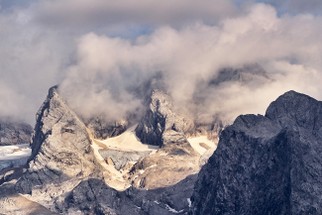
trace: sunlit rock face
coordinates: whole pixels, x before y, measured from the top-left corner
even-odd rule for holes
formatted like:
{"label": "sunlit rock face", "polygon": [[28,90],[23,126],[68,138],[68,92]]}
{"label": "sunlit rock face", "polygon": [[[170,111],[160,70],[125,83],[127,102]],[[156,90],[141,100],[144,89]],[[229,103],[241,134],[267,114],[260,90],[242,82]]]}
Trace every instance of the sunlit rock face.
{"label": "sunlit rock face", "polygon": [[24,193],[31,193],[34,186],[44,186],[49,183],[58,184],[70,179],[81,178],[86,177],[93,173],[96,167],[93,154],[90,148],[90,140],[84,124],[77,116],[67,105],[57,92],[57,88],[54,87],[49,90],[48,96],[37,114],[37,120],[35,128],[35,132],[32,143],[32,153],[29,159],[29,166],[26,172],[16,185],[18,191]]}
{"label": "sunlit rock face", "polygon": [[225,129],[221,134],[218,148],[200,172],[198,178],[192,198],[193,202],[191,212],[193,214],[255,214],[322,214],[322,201],[321,197],[322,187],[322,159],[321,155],[322,149],[322,102],[316,100],[305,95],[290,91],[281,96],[268,107],[265,116],[246,115],[238,117],[233,124]]}

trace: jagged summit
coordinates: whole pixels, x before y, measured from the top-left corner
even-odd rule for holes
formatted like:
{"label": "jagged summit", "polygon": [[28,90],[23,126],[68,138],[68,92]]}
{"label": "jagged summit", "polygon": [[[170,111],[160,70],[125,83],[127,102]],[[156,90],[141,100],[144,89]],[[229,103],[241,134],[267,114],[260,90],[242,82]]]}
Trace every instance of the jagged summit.
{"label": "jagged summit", "polygon": [[185,140],[185,134],[194,128],[194,123],[192,119],[179,113],[174,110],[173,102],[169,95],[160,90],[153,90],[151,94],[146,113],[143,118],[139,123],[136,129],[136,134],[143,143],[149,143],[147,144],[162,146],[163,144],[167,144],[171,142],[180,142],[180,139]]}
{"label": "jagged summit", "polygon": [[278,120],[283,126],[295,126],[294,123],[298,126],[311,129],[315,131],[319,131],[317,129],[321,128],[322,122],[321,117],[322,119],[322,106],[320,102],[304,94],[298,93],[294,91],[289,91],[282,95],[275,101],[271,103],[266,112],[265,116],[270,119],[274,120]]}
{"label": "jagged summit", "polygon": [[57,90],[57,86],[49,89],[47,98],[38,112],[32,144],[32,154],[29,160],[29,166],[27,171],[18,182],[16,186],[18,191],[24,193],[32,193],[34,186],[42,186],[46,187],[48,183],[59,184],[70,179],[77,179],[88,176],[94,172],[96,166],[93,153],[90,149],[90,140],[85,125],[69,107],[59,94]]}
{"label": "jagged summit", "polygon": [[[116,122],[108,122],[101,118],[86,122],[73,111],[59,94],[59,90],[57,86],[49,88],[48,96],[38,112],[34,135],[32,141],[32,155],[27,168],[20,172],[22,175],[14,185],[17,192],[30,194],[28,199],[43,205],[52,211],[64,214],[73,214],[80,210],[84,213],[119,214],[125,213],[142,214],[186,214],[189,206],[193,214],[255,214],[321,214],[322,170],[322,159],[320,155],[322,151],[322,102],[294,91],[290,91],[281,96],[268,107],[265,115],[244,115],[237,117],[234,123],[221,132],[222,124],[199,124],[187,116],[179,112],[174,106],[171,97],[161,90],[152,90],[143,116],[138,120],[138,124],[121,119]],[[200,172],[191,201],[192,187],[197,178],[193,175],[197,173],[216,148],[215,137],[220,134],[219,147]],[[7,189],[4,185],[1,189]]]}
{"label": "jagged summit", "polygon": [[322,159],[320,153],[322,149],[322,102],[294,91],[289,91],[281,96],[269,106],[265,116],[246,115],[238,117],[233,124],[225,129],[221,134],[218,148],[199,174],[193,198],[192,214],[241,214],[251,214],[255,215],[266,214],[322,214],[322,201],[321,197],[322,187]]}
{"label": "jagged summit", "polygon": [[[49,89],[48,94],[36,117],[36,124],[31,146],[32,150],[28,165],[24,168],[4,175],[0,182],[13,178],[19,179],[13,185],[18,193],[28,194],[28,199],[40,204],[53,211],[65,214],[72,214],[78,210],[82,210],[85,214],[100,211],[113,211],[117,213],[125,209],[131,211],[135,208],[135,214],[149,213],[158,214],[175,214],[179,211],[187,211],[189,203],[187,200],[191,195],[193,185],[196,179],[194,176],[216,148],[217,141],[216,137],[217,127],[203,125],[202,133],[195,132],[199,127],[195,126],[192,119],[179,113],[173,104],[171,97],[159,89],[152,90],[143,116],[136,123],[129,121],[137,118],[119,120],[114,122],[106,121],[102,118],[94,118],[86,121],[70,108],[68,104],[60,94],[58,85]],[[112,198],[105,202],[92,201],[92,198],[115,195],[125,199],[132,198],[136,195],[142,195],[142,199],[127,202],[124,207],[117,206],[119,199]],[[90,187],[92,183],[104,185],[103,193],[92,193],[95,189]],[[78,199],[87,199],[85,203],[80,205]],[[138,209],[135,204],[141,204]],[[83,208],[86,204],[90,208]],[[92,197],[85,196],[91,193]],[[175,186],[176,191],[172,190]]]}

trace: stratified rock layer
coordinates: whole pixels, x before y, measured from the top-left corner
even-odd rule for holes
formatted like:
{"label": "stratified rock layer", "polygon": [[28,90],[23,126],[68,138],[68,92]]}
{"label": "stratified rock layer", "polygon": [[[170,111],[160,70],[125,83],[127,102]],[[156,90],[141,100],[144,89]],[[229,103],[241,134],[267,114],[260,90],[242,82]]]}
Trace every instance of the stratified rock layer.
{"label": "stratified rock layer", "polygon": [[227,127],[221,134],[218,147],[214,154],[200,172],[193,196],[192,214],[243,215],[290,214],[294,215],[307,214],[322,214],[322,120],[322,102],[316,100],[305,95],[290,91],[281,96],[269,106],[265,116],[246,115],[238,117],[232,126]]}
{"label": "stratified rock layer", "polygon": [[57,92],[56,86],[49,90],[48,97],[38,112],[32,146],[32,153],[27,171],[18,182],[16,187],[19,192],[26,193],[32,193],[32,188],[37,185],[41,186],[50,183],[61,183],[69,179],[81,178],[89,176],[95,168],[94,156],[90,148],[90,140],[87,133],[85,125],[79,119],[76,115],[66,104]]}

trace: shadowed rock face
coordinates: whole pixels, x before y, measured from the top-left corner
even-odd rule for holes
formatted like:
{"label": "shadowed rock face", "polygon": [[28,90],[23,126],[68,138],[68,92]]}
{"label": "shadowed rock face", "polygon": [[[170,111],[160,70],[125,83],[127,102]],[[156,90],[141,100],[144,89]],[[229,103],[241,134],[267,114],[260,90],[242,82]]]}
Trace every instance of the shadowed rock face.
{"label": "shadowed rock face", "polygon": [[25,144],[30,143],[31,138],[33,130],[31,126],[30,125],[25,123],[8,120],[0,120],[0,146],[4,145],[8,145]]}
{"label": "shadowed rock face", "polygon": [[218,147],[214,154],[200,172],[192,199],[193,203],[191,214],[223,214],[228,215],[237,214],[241,215],[246,214],[260,215],[271,214],[322,214],[322,132],[322,102],[316,100],[305,95],[290,91],[281,96],[269,106],[265,116],[246,115],[238,117],[233,124],[225,129],[221,134]]}
{"label": "shadowed rock face", "polygon": [[154,90],[151,95],[148,108],[143,118],[140,122],[136,129],[136,134],[141,141],[142,142],[148,144],[160,146],[165,145],[172,142],[182,142],[182,139],[185,140],[185,133],[193,129],[194,125],[193,120],[187,117],[182,116],[174,111],[172,100],[168,95],[163,92],[159,90]]}
{"label": "shadowed rock face", "polygon": [[258,64],[250,64],[246,65],[242,66],[244,67],[236,68],[225,68],[220,70],[216,78],[211,80],[210,83],[212,85],[218,85],[227,82],[238,82],[242,84],[246,84],[251,85],[257,83],[261,83],[270,80],[268,76],[266,71]]}
{"label": "shadowed rock face", "polygon": [[128,121],[126,120],[122,120],[118,121],[110,122],[105,121],[104,118],[100,117],[96,117],[89,120],[86,123],[87,128],[92,132],[94,138],[99,139],[105,139],[111,137],[113,137],[119,135],[125,131],[127,131],[126,130],[128,126]]}
{"label": "shadowed rock face", "polygon": [[189,206],[190,197],[193,189],[193,185],[196,180],[196,175],[193,175],[172,186],[157,189],[147,190],[141,190],[132,187],[123,192],[119,192],[107,186],[103,181],[92,178],[82,182],[69,193],[65,199],[63,208],[68,208],[70,212],[80,210],[87,214],[127,214],[136,215],[143,214],[160,215],[183,214],[187,214]]}

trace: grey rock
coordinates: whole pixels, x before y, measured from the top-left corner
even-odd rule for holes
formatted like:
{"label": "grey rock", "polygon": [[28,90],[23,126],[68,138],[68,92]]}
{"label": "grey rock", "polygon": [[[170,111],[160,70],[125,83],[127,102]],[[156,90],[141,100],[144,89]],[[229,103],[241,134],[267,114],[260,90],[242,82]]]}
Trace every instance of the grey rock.
{"label": "grey rock", "polygon": [[226,122],[223,122],[219,117],[215,117],[210,121],[212,122],[205,122],[201,120],[196,120],[194,129],[185,134],[185,135],[190,137],[193,136],[200,136],[205,135],[211,140],[216,140],[218,139],[220,134],[225,127],[230,123]]}
{"label": "grey rock", "polygon": [[7,145],[25,144],[29,144],[30,142],[33,130],[31,126],[29,124],[8,119],[3,119],[5,120],[0,120],[0,146]]}
{"label": "grey rock", "polygon": [[119,192],[109,187],[102,181],[98,179],[91,179],[82,182],[76,187],[70,193],[65,199],[65,208],[72,208],[75,210],[80,210],[86,214],[127,214],[138,215],[147,214],[160,215],[183,214],[187,214],[189,207],[189,198],[192,194],[193,186],[196,180],[196,175],[193,175],[172,186],[158,189],[146,190],[137,189],[132,187],[122,192]]}
{"label": "grey rock", "polygon": [[59,95],[57,91],[57,87],[54,87],[49,90],[48,96],[37,114],[37,120],[32,145],[32,154],[29,160],[29,165],[26,172],[19,180],[16,185],[17,190],[22,193],[31,193],[34,186],[41,186],[50,183],[55,183],[59,184],[71,178],[82,178],[90,175],[95,170],[96,166],[93,153],[90,149],[90,140],[87,133],[85,125],[79,119],[75,113],[69,108],[65,102]]}
{"label": "grey rock", "polygon": [[58,215],[58,213],[55,213],[49,210],[42,205],[37,203],[37,202],[32,201],[24,196],[19,194],[15,192],[14,185],[14,184],[9,182],[9,183],[4,184],[0,185],[0,214],[7,215]]}
{"label": "grey rock", "polygon": [[166,144],[170,142],[176,142],[176,139],[179,140],[183,138],[185,139],[184,133],[188,132],[189,130],[193,129],[194,125],[193,120],[190,118],[181,114],[174,110],[172,100],[169,95],[160,90],[154,90],[151,95],[146,113],[143,118],[140,122],[136,129],[136,134],[141,141],[142,142],[147,144],[161,146]]}
{"label": "grey rock", "polygon": [[211,86],[212,85],[218,85],[229,81],[238,82],[244,84],[249,84],[247,85],[257,82],[262,82],[270,80],[268,76],[266,71],[258,64],[249,64],[247,65],[242,66],[244,67],[236,68],[225,68],[221,69],[216,77],[210,81]]}
{"label": "grey rock", "polygon": [[97,117],[87,120],[86,125],[91,131],[95,139],[105,139],[109,137],[113,137],[118,135],[122,133],[128,128],[128,123],[130,123],[126,120],[122,120],[111,122],[105,120],[104,118],[100,117]]}
{"label": "grey rock", "polygon": [[276,215],[297,214],[322,214],[322,159],[321,155],[322,151],[322,102],[316,100],[305,95],[290,91],[281,96],[269,106],[265,116],[246,115],[238,117],[233,124],[225,129],[221,134],[218,148],[200,172],[198,178],[192,198],[193,204],[190,214],[223,214],[228,215],[237,214],[241,215],[245,214],[259,215],[272,214]]}
{"label": "grey rock", "polygon": [[143,152],[135,151],[122,151],[107,149],[102,149],[98,151],[105,160],[111,159],[113,163],[115,168],[118,170],[125,167],[129,162],[131,162],[135,163],[140,159],[147,156],[147,155],[151,153],[152,152],[146,151],[141,151]]}
{"label": "grey rock", "polygon": [[21,157],[23,158],[19,158],[11,160],[0,160],[0,176],[2,172],[10,171],[13,168],[21,167],[25,166],[26,162],[27,164],[28,158],[29,157]]}

